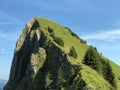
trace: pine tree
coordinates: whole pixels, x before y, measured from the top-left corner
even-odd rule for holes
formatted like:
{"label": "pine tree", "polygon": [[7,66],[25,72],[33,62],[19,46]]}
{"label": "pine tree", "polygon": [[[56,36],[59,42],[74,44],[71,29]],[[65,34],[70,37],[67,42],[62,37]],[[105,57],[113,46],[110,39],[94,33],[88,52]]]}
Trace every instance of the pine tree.
{"label": "pine tree", "polygon": [[97,49],[93,48],[94,47],[90,46],[87,51],[83,61],[83,63],[89,66],[94,69],[102,76],[114,87],[116,88],[116,84],[115,77],[109,62],[107,59],[107,61],[103,58],[101,56],[97,51]]}
{"label": "pine tree", "polygon": [[74,47],[72,46],[70,50],[70,51],[69,55],[75,58],[77,58],[77,56],[78,56]]}
{"label": "pine tree", "polygon": [[106,80],[113,86],[116,87],[116,83],[114,74],[110,65],[110,64],[108,60],[106,62],[106,66],[104,72],[105,76],[104,74]]}
{"label": "pine tree", "polygon": [[99,65],[98,61],[99,63],[98,55],[97,51],[91,46],[90,46],[87,51],[83,61],[83,63],[87,65],[96,70],[97,70]]}

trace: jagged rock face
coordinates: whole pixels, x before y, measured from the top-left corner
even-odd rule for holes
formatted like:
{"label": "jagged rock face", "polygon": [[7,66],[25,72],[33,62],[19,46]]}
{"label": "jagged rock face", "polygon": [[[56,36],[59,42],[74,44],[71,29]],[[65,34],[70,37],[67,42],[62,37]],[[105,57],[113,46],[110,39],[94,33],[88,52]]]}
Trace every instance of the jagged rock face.
{"label": "jagged rock face", "polygon": [[[13,60],[11,69],[9,81],[7,85],[5,86],[4,90],[28,90],[26,89],[23,88],[26,87],[24,84],[29,85],[29,82],[32,76],[37,73],[38,68],[37,66],[39,65],[37,65],[40,61],[43,62],[45,61],[46,57],[46,51],[42,46],[43,41],[46,37],[44,35],[44,33],[43,33],[37,29],[35,29],[40,27],[39,25],[38,27],[38,22],[33,19],[29,22],[28,22],[25,28],[25,29],[19,39],[16,45],[16,47]],[[24,85],[24,87],[21,87],[21,85]],[[27,89],[29,90],[31,89]]]}
{"label": "jagged rock face", "polygon": [[[53,89],[58,90],[62,88],[63,87],[68,87],[68,85],[72,85],[72,88],[80,89],[84,88],[85,84],[85,82],[81,79],[79,71],[80,71],[80,66],[75,65],[71,65],[68,61],[69,57],[69,55],[62,51],[59,46],[58,46],[48,38],[48,34],[42,31],[39,22],[38,22],[34,19],[33,19],[29,22],[28,22],[20,37],[17,42],[15,50],[12,64],[9,81],[8,82],[4,88],[4,90],[46,90]],[[74,80],[75,76],[77,78]]]}

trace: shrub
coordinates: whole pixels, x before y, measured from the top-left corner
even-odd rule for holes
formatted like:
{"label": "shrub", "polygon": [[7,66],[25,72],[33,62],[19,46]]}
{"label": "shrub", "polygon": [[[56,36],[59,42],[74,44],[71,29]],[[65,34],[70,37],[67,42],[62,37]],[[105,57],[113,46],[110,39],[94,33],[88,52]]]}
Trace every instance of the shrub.
{"label": "shrub", "polygon": [[64,45],[64,43],[62,39],[58,37],[54,37],[54,41],[58,44],[63,47]]}
{"label": "shrub", "polygon": [[78,56],[74,47],[72,46],[70,50],[70,51],[69,55],[75,58],[77,58],[77,56]]}
{"label": "shrub", "polygon": [[67,27],[64,27],[64,28],[69,30],[70,32],[71,30],[71,29]]}
{"label": "shrub", "polygon": [[97,48],[95,47],[94,48],[97,52]]}
{"label": "shrub", "polygon": [[80,39],[80,43],[84,43],[87,44],[86,40],[84,40]]}
{"label": "shrub", "polygon": [[79,37],[77,36],[78,35],[73,32],[71,32],[71,35],[79,39]]}
{"label": "shrub", "polygon": [[74,33],[70,28],[66,27],[63,27],[68,30],[70,30],[68,31],[72,34],[71,35],[79,39],[79,36],[78,38],[77,34]]}
{"label": "shrub", "polygon": [[53,32],[51,32],[50,35],[52,38],[55,38],[55,33]]}
{"label": "shrub", "polygon": [[50,34],[50,35],[54,40],[56,43],[63,47],[64,46],[64,42],[63,41],[60,37],[56,37],[54,31],[53,33],[53,29],[49,27],[48,26],[48,30]]}
{"label": "shrub", "polygon": [[51,33],[53,32],[53,29],[48,26],[48,32]]}
{"label": "shrub", "polygon": [[120,80],[120,76],[119,75],[118,80]]}

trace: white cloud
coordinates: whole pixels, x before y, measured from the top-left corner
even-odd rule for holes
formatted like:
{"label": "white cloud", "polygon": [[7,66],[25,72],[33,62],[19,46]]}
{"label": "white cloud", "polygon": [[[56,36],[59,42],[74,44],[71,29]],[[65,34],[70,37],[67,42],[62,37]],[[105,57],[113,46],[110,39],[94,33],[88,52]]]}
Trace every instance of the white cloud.
{"label": "white cloud", "polygon": [[102,32],[94,33],[81,36],[83,39],[88,40],[101,40],[105,41],[112,42],[116,40],[120,39],[120,30],[119,29],[117,30],[104,31]]}

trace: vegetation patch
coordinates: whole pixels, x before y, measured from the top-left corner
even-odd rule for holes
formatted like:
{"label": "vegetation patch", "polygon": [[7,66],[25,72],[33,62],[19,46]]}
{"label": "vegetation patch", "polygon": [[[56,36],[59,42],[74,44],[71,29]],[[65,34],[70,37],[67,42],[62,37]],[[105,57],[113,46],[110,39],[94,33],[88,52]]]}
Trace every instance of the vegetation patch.
{"label": "vegetation patch", "polygon": [[118,80],[120,80],[120,76],[119,75]]}
{"label": "vegetation patch", "polygon": [[70,52],[69,55],[75,58],[79,57],[78,56],[76,51],[74,47],[73,46],[70,48]]}
{"label": "vegetation patch", "polygon": [[87,51],[83,61],[83,63],[89,66],[94,69],[102,76],[114,87],[116,87],[116,83],[114,74],[108,60],[107,61],[103,58],[101,57],[99,53],[98,53],[96,48],[93,48],[91,45],[88,49],[88,51]]}
{"label": "vegetation patch", "polygon": [[48,26],[48,32],[51,33],[53,32],[53,29]]}
{"label": "vegetation patch", "polygon": [[69,30],[69,31],[71,34],[73,36],[79,39],[80,39],[78,35],[73,32],[70,28],[66,27],[63,27],[68,30]]}
{"label": "vegetation patch", "polygon": [[59,37],[55,37],[54,40],[56,43],[63,47],[64,45],[64,44],[63,40]]}
{"label": "vegetation patch", "polygon": [[86,40],[84,40],[80,39],[80,43],[82,43],[87,44]]}
{"label": "vegetation patch", "polygon": [[54,41],[58,44],[63,47],[64,46],[64,42],[63,41],[60,37],[56,37],[53,29],[48,26],[48,31],[53,39],[54,39]]}

